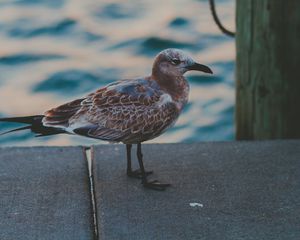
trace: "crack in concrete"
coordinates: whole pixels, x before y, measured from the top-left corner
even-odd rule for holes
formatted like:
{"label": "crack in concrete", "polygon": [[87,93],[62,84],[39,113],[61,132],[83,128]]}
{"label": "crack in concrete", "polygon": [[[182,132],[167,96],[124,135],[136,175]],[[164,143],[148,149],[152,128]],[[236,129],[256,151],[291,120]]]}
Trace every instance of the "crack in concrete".
{"label": "crack in concrete", "polygon": [[93,219],[94,235],[94,239],[97,240],[98,238],[98,219],[96,207],[95,191],[95,187],[94,185],[92,169],[93,165],[93,153],[91,149],[91,147],[84,147],[84,151],[86,160],[88,165],[89,178],[90,194],[92,209]]}

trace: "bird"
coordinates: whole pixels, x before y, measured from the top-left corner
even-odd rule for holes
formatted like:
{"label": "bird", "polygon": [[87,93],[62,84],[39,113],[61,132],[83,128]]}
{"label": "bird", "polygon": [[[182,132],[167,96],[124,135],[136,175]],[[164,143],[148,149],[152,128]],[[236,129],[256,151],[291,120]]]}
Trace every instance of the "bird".
{"label": "bird", "polygon": [[[195,62],[192,57],[180,49],[168,48],[157,54],[153,63],[151,75],[144,77],[129,79],[125,79],[113,82],[81,98],[66,103],[51,109],[40,115],[0,118],[1,122],[14,122],[28,125],[8,131],[2,134],[10,133],[21,130],[29,129],[38,137],[60,134],[74,134],[115,143],[121,142],[126,145],[127,165],[127,175],[130,177],[141,179],[141,184],[146,188],[157,190],[164,190],[172,184],[164,183],[157,180],[149,180],[148,176],[154,172],[146,171],[143,162],[142,143],[157,137],[174,125],[183,109],[187,103],[190,89],[188,81],[183,75],[187,72],[193,70],[210,74],[214,73],[208,66]],[[137,157],[140,169],[132,170],[131,159],[132,145],[137,144]]]}

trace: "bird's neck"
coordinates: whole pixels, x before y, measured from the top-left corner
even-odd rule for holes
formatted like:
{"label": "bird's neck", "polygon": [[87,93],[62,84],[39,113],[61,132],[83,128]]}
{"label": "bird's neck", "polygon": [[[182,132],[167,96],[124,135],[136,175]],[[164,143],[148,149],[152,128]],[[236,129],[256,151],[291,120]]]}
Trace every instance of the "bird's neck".
{"label": "bird's neck", "polygon": [[189,86],[188,82],[184,77],[183,75],[175,74],[171,74],[173,73],[167,74],[153,71],[152,74],[151,79],[155,80],[158,84],[160,88],[167,92],[172,98],[175,101],[182,107],[179,108],[181,108],[186,104],[188,100],[189,90]]}

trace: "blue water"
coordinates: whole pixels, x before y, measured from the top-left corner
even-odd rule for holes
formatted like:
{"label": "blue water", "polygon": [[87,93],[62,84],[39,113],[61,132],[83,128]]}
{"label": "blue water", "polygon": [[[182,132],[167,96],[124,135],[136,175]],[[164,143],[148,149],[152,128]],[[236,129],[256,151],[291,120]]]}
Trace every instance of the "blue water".
{"label": "blue water", "polygon": [[[234,104],[234,61],[235,55],[234,40],[220,33],[213,21],[209,9],[207,0],[183,0],[149,1],[133,0],[129,1],[115,0],[1,0],[0,5],[0,116],[15,116],[39,114],[50,108],[84,95],[93,90],[119,79],[150,75],[153,58],[160,50],[171,47],[183,49],[188,52],[199,62],[211,66],[215,75],[210,76],[193,72],[186,74],[191,86],[190,101],[176,125],[163,135],[151,142],[187,142],[229,140],[234,140],[234,124],[233,120]],[[0,145],[64,145],[93,144],[99,141],[74,136],[63,135],[43,138],[32,138],[32,134],[25,131],[8,135],[0,136]],[[217,0],[217,9],[223,23],[234,31],[234,0]],[[0,132],[18,125],[12,124],[0,123]]]}

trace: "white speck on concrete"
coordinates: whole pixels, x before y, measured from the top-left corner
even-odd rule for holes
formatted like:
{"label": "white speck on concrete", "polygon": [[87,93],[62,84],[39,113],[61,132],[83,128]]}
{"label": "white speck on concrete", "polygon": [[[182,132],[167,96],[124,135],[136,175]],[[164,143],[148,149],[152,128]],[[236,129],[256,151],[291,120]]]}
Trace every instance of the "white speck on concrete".
{"label": "white speck on concrete", "polygon": [[201,209],[204,205],[200,203],[192,202],[194,203],[190,203],[188,204],[192,207],[201,207]]}

